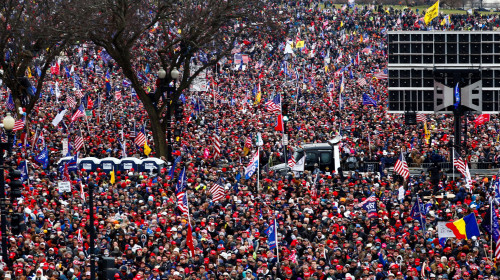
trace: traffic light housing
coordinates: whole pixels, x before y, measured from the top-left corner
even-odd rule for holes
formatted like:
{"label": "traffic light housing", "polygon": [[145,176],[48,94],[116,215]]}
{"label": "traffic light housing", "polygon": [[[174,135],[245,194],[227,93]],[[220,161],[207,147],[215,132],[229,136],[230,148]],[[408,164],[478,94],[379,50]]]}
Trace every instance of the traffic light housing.
{"label": "traffic light housing", "polygon": [[24,223],[23,219],[23,215],[20,213],[13,213],[15,214],[11,214],[11,231],[13,235],[19,235],[23,230]]}
{"label": "traffic light housing", "polygon": [[283,118],[284,118],[288,119],[289,109],[289,104],[286,102],[284,102],[282,106],[282,111],[283,109],[282,115],[283,113]]}
{"label": "traffic light housing", "polygon": [[182,101],[178,100],[177,100],[175,108],[175,114],[174,112],[175,118],[178,121],[182,120],[183,116],[183,105]]}
{"label": "traffic light housing", "polygon": [[108,257],[100,257],[98,263],[98,279],[114,279],[114,275],[119,271],[115,267],[115,263],[114,258]]}
{"label": "traffic light housing", "polygon": [[174,131],[174,138],[176,142],[180,141],[181,131],[181,129],[177,128],[175,128]]}
{"label": "traffic light housing", "polygon": [[15,200],[17,198],[21,197],[22,193],[22,189],[23,185],[21,179],[21,171],[17,170],[11,170],[9,173],[9,177],[10,181],[9,185],[10,189],[10,194],[11,200]]}

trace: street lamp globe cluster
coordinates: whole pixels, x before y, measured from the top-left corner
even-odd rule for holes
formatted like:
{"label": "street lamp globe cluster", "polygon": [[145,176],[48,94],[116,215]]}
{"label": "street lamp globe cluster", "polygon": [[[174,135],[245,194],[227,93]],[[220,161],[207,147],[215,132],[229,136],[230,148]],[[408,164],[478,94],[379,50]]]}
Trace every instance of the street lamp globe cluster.
{"label": "street lamp globe cluster", "polygon": [[4,117],[3,122],[2,121],[3,126],[6,131],[10,131],[14,128],[15,122],[14,118],[11,115],[11,113],[7,113],[6,117]]}

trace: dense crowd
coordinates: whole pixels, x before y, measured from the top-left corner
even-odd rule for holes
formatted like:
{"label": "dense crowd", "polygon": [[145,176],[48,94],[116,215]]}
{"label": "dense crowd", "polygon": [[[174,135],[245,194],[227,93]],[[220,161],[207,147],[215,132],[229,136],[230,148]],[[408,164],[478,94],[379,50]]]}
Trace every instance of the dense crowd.
{"label": "dense crowd", "polygon": [[[7,267],[0,274],[2,279],[90,279],[90,255],[114,257],[116,270],[115,279],[407,279],[499,279],[500,263],[493,258],[495,245],[484,230],[479,238],[438,240],[437,221],[453,221],[473,212],[480,224],[490,208],[494,178],[475,175],[472,188],[466,189],[464,179],[448,177],[442,170],[411,176],[408,182],[388,171],[402,151],[409,164],[451,162],[448,143],[453,132],[453,117],[446,115],[426,115],[430,138],[426,141],[422,121],[413,129],[407,129],[400,114],[387,114],[387,79],[377,75],[387,69],[387,32],[391,30],[497,30],[500,23],[498,15],[452,15],[446,23],[441,15],[428,26],[423,25],[422,11],[385,9],[371,6],[351,8],[303,1],[290,1],[281,5],[283,12],[289,14],[289,42],[267,41],[250,37],[239,47],[250,59],[243,67],[230,57],[206,73],[210,88],[207,92],[187,91],[183,94],[184,117],[176,121],[175,127],[183,129],[173,148],[180,160],[172,174],[167,166],[155,174],[116,170],[113,184],[110,175],[100,170],[91,171],[82,169],[70,173],[72,192],[58,193],[57,183],[62,175],[57,163],[63,155],[62,139],[68,138],[71,146],[76,136],[82,134],[85,144],[79,151],[79,157],[145,157],[144,148],[134,145],[135,135],[144,127],[152,152],[149,156],[156,155],[145,111],[113,60],[103,50],[90,45],[75,46],[59,58],[26,129],[17,133],[15,147],[6,160],[8,165],[16,167],[27,160],[29,180],[25,181],[21,199],[14,204],[14,210],[24,214],[23,233],[17,236],[9,234]],[[380,162],[385,169],[373,172],[309,170],[296,174],[280,174],[264,171],[245,180],[244,170],[256,149],[257,133],[261,133],[264,144],[260,150],[260,169],[287,161],[293,150],[307,143],[323,143],[339,134],[342,138],[341,162]],[[475,127],[472,121],[467,123],[470,142],[462,155],[468,162],[499,162],[500,144],[497,140],[498,118],[492,115],[488,123]],[[290,140],[286,148],[282,143],[282,133],[274,130],[276,115],[268,112],[265,103],[278,93],[291,116],[285,128]],[[189,215],[184,215],[177,206],[175,189],[179,173],[186,168],[186,192]],[[136,63],[143,66],[145,87],[154,92],[157,67],[150,62],[147,51]],[[414,219],[409,215],[418,195],[426,206],[426,224]],[[213,201],[208,189],[221,177],[226,196],[217,202]],[[368,218],[366,210],[356,206],[371,196],[376,196],[377,214]],[[94,225],[90,224],[87,185],[92,182],[96,184],[94,192]],[[50,165],[44,170],[34,158],[46,146],[49,151]],[[266,229],[276,220],[277,246],[270,250]],[[87,117],[71,123],[70,117],[81,102],[87,110]],[[50,123],[63,107],[70,110],[56,128]],[[2,111],[7,112],[8,89],[1,87]],[[361,105],[363,92],[378,102],[376,106]],[[216,133],[221,139],[220,156],[215,156],[213,137]],[[194,255],[190,251],[187,242],[190,223],[193,235]],[[91,226],[96,230],[96,248],[89,248]],[[287,53],[288,46],[304,40],[304,47]],[[455,194],[443,198],[443,192]],[[399,196],[402,185],[405,196]]]}

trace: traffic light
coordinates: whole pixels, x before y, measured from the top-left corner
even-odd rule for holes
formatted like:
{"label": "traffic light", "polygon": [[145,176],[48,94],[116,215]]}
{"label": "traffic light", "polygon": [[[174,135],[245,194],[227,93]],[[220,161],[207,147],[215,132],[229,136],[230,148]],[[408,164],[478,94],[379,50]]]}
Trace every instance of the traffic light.
{"label": "traffic light", "polygon": [[177,128],[175,128],[174,131],[174,138],[176,142],[180,141],[181,131],[181,129]]}
{"label": "traffic light", "polygon": [[284,102],[282,106],[283,113],[283,117],[285,120],[285,117],[288,121],[288,114],[289,104],[286,102]]}
{"label": "traffic light", "polygon": [[119,271],[115,267],[115,263],[114,258],[108,257],[101,257],[98,262],[98,279],[114,279],[114,275]]}
{"label": "traffic light", "polygon": [[15,214],[11,214],[11,231],[13,235],[17,235],[21,233],[23,230],[24,223],[22,214],[20,213],[13,213]]}
{"label": "traffic light", "polygon": [[182,101],[178,100],[177,99],[175,110],[175,119],[178,121],[182,120],[183,116],[183,105]]}
{"label": "traffic light", "polygon": [[10,181],[9,185],[10,189],[10,197],[13,202],[16,198],[17,198],[21,197],[22,193],[22,189],[23,185],[21,180],[21,171],[17,170],[11,170],[9,173],[9,177]]}

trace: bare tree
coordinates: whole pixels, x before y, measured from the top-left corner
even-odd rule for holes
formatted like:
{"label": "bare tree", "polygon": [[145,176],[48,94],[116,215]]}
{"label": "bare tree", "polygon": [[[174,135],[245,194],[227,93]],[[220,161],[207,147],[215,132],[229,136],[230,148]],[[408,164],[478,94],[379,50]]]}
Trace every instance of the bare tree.
{"label": "bare tree", "polygon": [[15,113],[19,114],[19,107],[26,108],[27,118],[38,100],[49,68],[56,57],[66,46],[70,42],[75,39],[80,32],[77,30],[84,30],[83,25],[79,22],[84,16],[85,12],[78,12],[78,3],[70,0],[53,1],[49,0],[30,0],[22,1],[0,0],[0,63],[1,73],[0,77],[11,92],[16,108]]}
{"label": "bare tree", "polygon": [[[95,25],[89,39],[99,46],[103,47],[122,69],[124,76],[128,78],[144,106],[150,120],[157,155],[170,157],[171,153],[166,142],[166,131],[178,99],[184,90],[188,90],[193,81],[201,72],[214,65],[224,57],[229,55],[235,46],[240,44],[246,36],[272,34],[279,29],[282,13],[278,12],[279,8],[261,0],[233,0],[229,1],[211,0],[200,1],[196,0],[173,1],[123,0],[106,0],[90,5],[99,9],[91,20]],[[168,85],[174,82],[170,74],[174,68],[179,69],[181,74],[175,91],[166,97],[162,87],[157,87],[154,93],[148,94],[140,77],[140,70],[145,64],[144,54],[146,54],[152,70],[166,69],[167,74],[162,84]],[[197,61],[197,67],[192,68]],[[198,59],[201,55],[205,59]]]}

